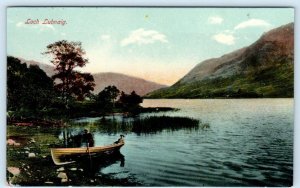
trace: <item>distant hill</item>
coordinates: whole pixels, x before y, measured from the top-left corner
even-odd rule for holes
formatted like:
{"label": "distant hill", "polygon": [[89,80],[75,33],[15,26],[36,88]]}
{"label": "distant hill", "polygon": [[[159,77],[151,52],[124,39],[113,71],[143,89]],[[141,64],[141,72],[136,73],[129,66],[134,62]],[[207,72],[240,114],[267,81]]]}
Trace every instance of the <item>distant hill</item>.
{"label": "distant hill", "polygon": [[133,90],[138,94],[143,96],[144,95],[150,92],[167,86],[156,83],[139,78],[122,74],[118,73],[114,73],[109,72],[105,73],[101,73],[93,74],[95,81],[96,84],[95,89],[95,93],[97,93],[109,85],[114,85],[120,90],[126,92],[124,93],[129,93],[133,91]]}
{"label": "distant hill", "polygon": [[45,63],[38,62],[33,60],[26,60],[22,58],[18,57],[17,57],[22,63],[26,63],[28,65],[26,66],[33,65],[37,65],[43,70],[44,70],[47,75],[47,76],[51,77],[55,73],[54,68],[53,66],[45,64]]}
{"label": "distant hill", "polygon": [[[92,74],[94,78],[96,86],[95,87],[93,93],[98,93],[102,90],[107,86],[111,85],[115,85],[120,91],[124,91],[126,93],[131,93],[133,90],[138,94],[142,96],[150,92],[167,86],[135,77],[122,74],[118,73],[106,72],[108,73],[100,73]],[[22,58],[17,58],[20,59],[22,63],[26,63],[28,66],[31,65],[38,65],[41,69],[45,71],[48,76],[52,76],[55,72],[53,66],[49,65],[39,62],[31,60],[26,60]]]}
{"label": "distant hill", "polygon": [[293,97],[294,87],[294,24],[290,23],[270,31],[262,35],[259,40],[249,46],[224,55],[218,58],[209,59],[202,62],[197,65],[186,75],[171,87],[160,89],[146,95],[146,97],[153,98],[224,98],[257,97]]}

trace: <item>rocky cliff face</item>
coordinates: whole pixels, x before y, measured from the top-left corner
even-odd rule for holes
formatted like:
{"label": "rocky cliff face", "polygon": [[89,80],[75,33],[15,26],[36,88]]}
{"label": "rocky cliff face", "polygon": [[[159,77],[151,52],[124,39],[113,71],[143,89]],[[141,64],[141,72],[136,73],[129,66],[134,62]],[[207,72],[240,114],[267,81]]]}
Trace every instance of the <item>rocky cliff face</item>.
{"label": "rocky cliff face", "polygon": [[287,59],[293,60],[294,54],[294,25],[295,24],[291,23],[272,30],[262,35],[260,39],[248,47],[240,49],[230,53],[217,58],[206,60],[200,63],[181,79],[177,84],[191,83],[192,82],[221,77],[229,77],[233,75],[238,74],[245,73],[249,71],[249,67],[258,68],[262,68],[259,66],[268,66],[282,60]]}

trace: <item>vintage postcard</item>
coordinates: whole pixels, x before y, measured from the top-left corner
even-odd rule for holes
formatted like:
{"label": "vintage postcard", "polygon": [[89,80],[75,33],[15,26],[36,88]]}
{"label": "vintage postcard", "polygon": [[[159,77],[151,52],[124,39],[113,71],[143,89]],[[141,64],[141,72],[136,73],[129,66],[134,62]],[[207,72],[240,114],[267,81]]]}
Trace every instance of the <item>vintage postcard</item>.
{"label": "vintage postcard", "polygon": [[294,82],[294,9],[277,7],[235,8],[197,7],[34,7],[7,7],[7,123],[6,174],[7,184],[14,186],[201,186],[262,186],[287,187],[293,185]]}

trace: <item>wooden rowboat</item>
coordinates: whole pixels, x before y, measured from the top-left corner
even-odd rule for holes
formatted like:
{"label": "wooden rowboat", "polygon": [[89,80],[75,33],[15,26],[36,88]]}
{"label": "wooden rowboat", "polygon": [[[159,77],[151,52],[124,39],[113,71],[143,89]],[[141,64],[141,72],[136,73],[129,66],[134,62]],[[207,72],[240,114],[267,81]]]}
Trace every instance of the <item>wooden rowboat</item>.
{"label": "wooden rowboat", "polygon": [[75,156],[90,155],[88,156],[99,154],[108,154],[115,151],[119,150],[125,143],[123,139],[121,142],[120,142],[105,146],[92,147],[74,148],[51,148],[51,153],[52,159],[55,165],[63,165],[72,163],[76,162],[74,161],[61,162],[61,159],[64,158],[70,158],[73,156],[77,157]]}

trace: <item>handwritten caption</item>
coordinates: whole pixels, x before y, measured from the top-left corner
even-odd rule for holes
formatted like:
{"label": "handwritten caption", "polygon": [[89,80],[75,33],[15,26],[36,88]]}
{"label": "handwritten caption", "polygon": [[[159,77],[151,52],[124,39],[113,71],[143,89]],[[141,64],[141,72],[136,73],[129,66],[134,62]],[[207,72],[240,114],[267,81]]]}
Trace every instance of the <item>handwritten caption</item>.
{"label": "handwritten caption", "polygon": [[41,19],[30,19],[30,18],[26,20],[25,23],[26,24],[30,24],[34,25],[39,24],[54,25],[59,25],[63,26],[67,24],[67,21],[62,19],[46,19],[48,18],[44,19],[40,20]]}

